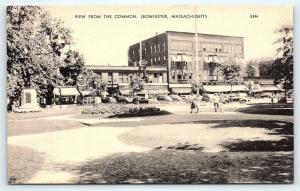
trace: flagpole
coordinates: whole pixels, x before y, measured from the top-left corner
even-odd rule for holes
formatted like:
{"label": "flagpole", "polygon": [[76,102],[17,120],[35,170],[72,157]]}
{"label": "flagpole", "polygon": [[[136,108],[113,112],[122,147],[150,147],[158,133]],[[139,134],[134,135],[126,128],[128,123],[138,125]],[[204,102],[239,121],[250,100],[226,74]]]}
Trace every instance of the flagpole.
{"label": "flagpole", "polygon": [[[197,89],[197,96],[199,96],[199,64],[198,49],[198,38],[197,23],[197,19],[195,16],[195,58],[196,56],[195,61],[195,66],[196,64],[195,69],[196,70],[195,73],[196,77],[195,77]],[[196,4],[194,8],[195,14],[196,15],[197,13],[197,8]]]}

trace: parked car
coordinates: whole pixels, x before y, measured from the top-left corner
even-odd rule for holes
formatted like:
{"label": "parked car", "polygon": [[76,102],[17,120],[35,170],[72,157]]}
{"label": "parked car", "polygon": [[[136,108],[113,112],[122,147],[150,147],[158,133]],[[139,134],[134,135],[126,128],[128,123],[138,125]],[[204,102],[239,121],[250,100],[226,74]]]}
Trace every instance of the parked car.
{"label": "parked car", "polygon": [[161,101],[165,101],[169,102],[173,101],[172,98],[167,95],[158,95],[157,98],[157,100]]}
{"label": "parked car", "polygon": [[170,97],[174,100],[178,101],[182,101],[183,100],[180,96],[173,94],[169,95],[169,97]]}
{"label": "parked car", "polygon": [[122,95],[118,96],[117,95],[116,99],[118,103],[132,103],[133,99],[125,96],[120,96]]}
{"label": "parked car", "polygon": [[224,104],[226,104],[230,102],[230,98],[229,100],[228,96],[220,96],[220,102]]}
{"label": "parked car", "polygon": [[149,102],[149,100],[144,97],[134,97],[132,101],[134,104],[140,103],[141,104],[148,104]]}
{"label": "parked car", "polygon": [[238,95],[229,95],[228,99],[232,102],[236,102],[245,103],[250,101],[251,100],[247,97],[242,97]]}

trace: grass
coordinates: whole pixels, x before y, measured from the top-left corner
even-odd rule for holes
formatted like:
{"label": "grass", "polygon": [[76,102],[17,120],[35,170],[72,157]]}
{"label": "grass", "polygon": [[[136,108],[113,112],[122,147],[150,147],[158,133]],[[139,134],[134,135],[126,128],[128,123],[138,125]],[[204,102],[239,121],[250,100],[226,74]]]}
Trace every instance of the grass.
{"label": "grass", "polygon": [[290,153],[281,154],[270,152],[232,152],[208,153],[197,151],[159,151],[157,150],[146,153],[139,153],[119,154],[107,157],[102,159],[91,161],[79,168],[80,172],[80,179],[78,183],[83,184],[101,184],[105,183],[110,184],[137,184],[141,183],[146,184],[204,184],[243,183],[293,183],[293,155]]}
{"label": "grass", "polygon": [[79,128],[85,127],[84,125],[79,122],[75,121],[65,120],[49,120],[37,119],[33,121],[31,120],[24,120],[8,121],[7,130],[7,136],[13,136],[24,135],[42,133],[48,132],[65,130]]}
{"label": "grass", "polygon": [[294,112],[293,111],[293,104],[279,103],[277,104],[256,104],[246,108],[241,108],[237,110],[239,112],[253,114],[260,114],[277,115],[288,115],[292,116]]}
{"label": "grass", "polygon": [[42,155],[42,154],[37,152],[32,149],[25,147],[10,145],[8,145],[7,159],[8,163],[7,167],[8,175],[8,183],[11,184],[21,184],[25,182],[31,178],[39,169],[43,163],[44,159]]}

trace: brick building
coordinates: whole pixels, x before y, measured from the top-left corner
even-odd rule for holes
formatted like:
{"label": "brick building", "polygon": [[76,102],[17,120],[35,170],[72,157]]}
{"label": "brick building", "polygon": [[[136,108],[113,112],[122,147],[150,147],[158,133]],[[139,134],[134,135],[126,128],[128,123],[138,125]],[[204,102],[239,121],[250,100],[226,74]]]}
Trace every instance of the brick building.
{"label": "brick building", "polygon": [[[140,59],[147,66],[163,66],[167,68],[167,77],[170,90],[175,93],[189,93],[191,90],[190,80],[197,80],[196,63],[195,38],[195,33],[168,31],[163,33],[142,41],[130,46],[128,52],[128,66],[139,66]],[[215,85],[224,83],[224,79],[218,67],[222,64],[225,64],[229,62],[233,62],[244,65],[244,44],[243,37],[227,36],[220,35],[202,34],[198,33],[198,57],[199,61],[198,74],[199,83],[206,85]],[[141,51],[143,55],[139,55]]]}

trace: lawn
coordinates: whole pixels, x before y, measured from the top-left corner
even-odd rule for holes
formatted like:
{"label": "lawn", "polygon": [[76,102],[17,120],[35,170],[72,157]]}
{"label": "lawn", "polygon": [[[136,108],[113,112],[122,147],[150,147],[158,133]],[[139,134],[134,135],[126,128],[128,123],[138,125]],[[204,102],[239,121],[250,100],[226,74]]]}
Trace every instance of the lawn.
{"label": "lawn", "polygon": [[215,183],[219,184],[228,183],[289,183],[293,182],[293,155],[289,153],[257,152],[233,152],[207,153],[199,151],[176,151],[172,150],[164,151],[155,150],[147,153],[139,153],[119,154],[107,157],[102,159],[91,161],[86,164],[79,167],[79,179],[78,183],[83,184],[101,184],[105,183],[112,184],[138,184],[142,183],[147,184],[210,184]]}
{"label": "lawn", "polygon": [[25,182],[30,179],[30,178],[33,174],[37,172],[42,165],[44,160],[43,154],[35,151],[33,149],[26,147],[20,146],[8,145],[7,152],[8,156],[7,157],[7,163],[8,183],[11,184],[20,184]]}

